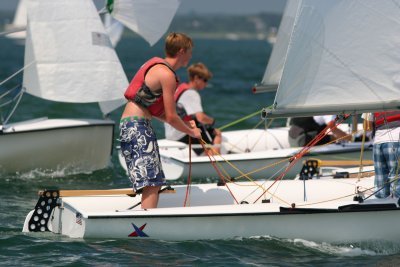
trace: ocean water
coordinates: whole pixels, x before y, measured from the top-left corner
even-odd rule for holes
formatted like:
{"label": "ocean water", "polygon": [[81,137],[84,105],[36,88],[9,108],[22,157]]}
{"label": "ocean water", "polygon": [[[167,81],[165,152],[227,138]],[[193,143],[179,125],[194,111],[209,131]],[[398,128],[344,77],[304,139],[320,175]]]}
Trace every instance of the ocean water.
{"label": "ocean water", "polygon": [[[381,266],[397,266],[400,262],[400,245],[381,243],[330,244],[291,239],[278,239],[270,236],[228,240],[172,242],[153,240],[91,240],[73,239],[47,233],[41,234],[25,234],[21,232],[25,216],[36,204],[38,191],[46,188],[75,189],[101,189],[129,187],[129,182],[118,162],[115,151],[109,167],[95,172],[76,175],[68,175],[62,170],[51,172],[31,171],[27,173],[0,174],[0,266],[153,266],[157,265],[200,266]],[[192,62],[204,62],[214,74],[208,88],[202,92],[205,111],[216,117],[217,126],[221,127],[271,104],[273,100],[273,94],[252,95],[251,86],[261,80],[271,49],[270,45],[264,41],[248,40],[239,41],[223,40],[195,40],[195,46]],[[101,114],[96,104],[79,105],[48,102],[26,94],[11,121],[16,121],[45,116],[52,118],[69,117],[101,118]],[[117,47],[117,52],[130,79],[139,66],[147,59],[155,55],[163,56],[163,48],[160,43],[151,48],[142,40],[131,37],[123,39]],[[22,67],[24,48],[7,39],[0,39],[0,80],[2,81]],[[232,127],[228,130],[253,128],[261,119],[257,116]],[[3,86],[9,88],[21,82],[21,76],[18,76]],[[155,122],[158,138],[164,137],[162,125]],[[111,118],[118,122],[122,107],[111,114]],[[181,80],[186,80],[186,71],[180,70]],[[397,231],[397,222],[393,222],[393,230]],[[283,121],[276,121],[275,125],[283,124]]]}

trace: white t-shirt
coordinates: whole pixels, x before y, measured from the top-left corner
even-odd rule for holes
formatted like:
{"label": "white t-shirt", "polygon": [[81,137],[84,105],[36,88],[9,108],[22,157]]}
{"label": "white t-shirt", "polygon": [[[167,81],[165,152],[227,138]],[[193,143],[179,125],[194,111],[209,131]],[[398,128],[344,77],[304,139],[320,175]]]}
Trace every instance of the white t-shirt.
{"label": "white t-shirt", "polygon": [[[181,95],[178,101],[178,104],[182,105],[186,111],[187,114],[190,115],[195,114],[199,112],[203,112],[201,100],[201,97],[197,90],[193,89],[188,89]],[[177,141],[178,140],[182,138],[187,134],[180,131],[179,131],[167,123],[164,123],[165,131],[165,135],[166,139],[173,140]]]}
{"label": "white t-shirt", "polygon": [[326,125],[330,122],[335,119],[336,115],[324,115],[322,116],[313,116],[313,118],[317,124],[319,124],[321,126],[325,124]]}
{"label": "white t-shirt", "polygon": [[[390,142],[399,142],[400,138],[400,127],[393,127],[395,128],[384,129],[380,129],[376,130],[374,140],[374,144],[378,144]],[[365,120],[373,122],[374,121],[374,117],[372,113],[363,113],[361,117]]]}

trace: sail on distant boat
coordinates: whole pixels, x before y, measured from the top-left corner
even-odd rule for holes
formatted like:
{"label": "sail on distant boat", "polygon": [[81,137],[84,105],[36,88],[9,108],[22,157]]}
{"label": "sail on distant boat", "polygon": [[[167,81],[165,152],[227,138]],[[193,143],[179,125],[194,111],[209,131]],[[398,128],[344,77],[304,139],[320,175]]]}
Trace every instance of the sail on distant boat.
{"label": "sail on distant boat", "polygon": [[[157,0],[107,0],[107,7],[111,16],[118,20],[130,29],[142,36],[151,46],[154,45],[167,30],[180,4],[180,0],[165,0],[161,1]],[[157,10],[162,10],[162,12],[157,12]]]}
{"label": "sail on distant boat", "polygon": [[[28,67],[24,72],[23,85],[29,94],[45,99],[55,101],[77,103],[87,103],[119,99],[128,82],[124,70],[106,32],[92,1],[71,0],[65,1],[61,5],[60,1],[42,0],[40,1],[29,1],[29,19],[25,53],[25,66],[33,62],[33,66]],[[53,14],[50,18],[46,12],[50,12]]]}
{"label": "sail on distant boat", "polygon": [[110,39],[113,47],[116,47],[120,40],[122,36],[124,29],[124,27],[122,23],[111,17],[110,13],[105,13],[103,17],[103,23],[105,27],[106,32],[107,32]]}
{"label": "sail on distant boat", "polygon": [[[25,48],[23,83],[23,92],[46,100],[71,103],[99,103],[104,116],[124,103],[123,93],[128,84],[128,80],[111,42],[110,37],[104,27],[97,10],[92,0],[26,0],[28,21]],[[104,168],[109,165],[113,146],[114,122],[107,119],[102,120],[94,119],[52,119],[42,118],[16,123],[8,123],[9,118],[2,122],[0,136],[0,169],[4,172],[18,172],[36,169],[50,171],[64,170],[68,173],[86,172]]]}
{"label": "sail on distant boat", "polygon": [[281,79],[282,75],[283,67],[285,63],[286,55],[288,49],[289,41],[294,25],[295,18],[295,14],[300,3],[299,1],[288,1],[283,14],[277,35],[275,45],[273,47],[271,55],[269,59],[268,64],[263,77],[261,83],[256,85],[253,90],[255,93],[268,92],[275,92]]}

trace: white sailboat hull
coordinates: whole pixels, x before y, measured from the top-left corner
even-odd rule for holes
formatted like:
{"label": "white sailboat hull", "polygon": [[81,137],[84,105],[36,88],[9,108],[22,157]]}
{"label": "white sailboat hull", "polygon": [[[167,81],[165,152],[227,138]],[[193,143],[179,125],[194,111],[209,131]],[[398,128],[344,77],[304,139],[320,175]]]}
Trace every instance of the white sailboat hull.
{"label": "white sailboat hull", "polygon": [[[221,156],[215,156],[213,159],[217,167],[223,171],[222,173],[230,178],[238,178],[249,177],[253,179],[268,179],[272,177],[276,177],[288,166],[290,158],[300,151],[301,148],[290,148],[288,140],[288,135],[289,127],[283,127],[264,130],[257,129],[251,130],[227,131],[223,133],[223,141],[221,149]],[[181,142],[162,139],[159,143],[161,158],[163,169],[167,179],[172,180],[187,178],[189,175],[189,169],[191,166],[191,178],[195,179],[207,177],[218,177],[218,173],[212,165],[208,156],[197,156],[192,150],[192,159],[189,158],[189,150],[187,145]],[[291,179],[300,173],[304,160],[312,158],[317,158],[321,160],[359,160],[362,145],[359,141],[354,143],[332,144],[323,146],[315,147],[286,173],[285,178]],[[365,146],[364,159],[372,160],[372,146],[368,142]],[[126,170],[126,165],[123,156],[119,152],[119,158],[121,166]]]}
{"label": "white sailboat hull", "polygon": [[[209,184],[192,185],[187,207],[183,207],[187,186],[174,186],[176,193],[160,194],[159,208],[155,209],[143,210],[138,207],[128,209],[140,200],[140,196],[130,197],[125,195],[80,197],[63,197],[59,199],[60,206],[55,208],[48,225],[51,232],[77,238],[144,238],[172,240],[225,239],[240,237],[271,236],[281,238],[298,238],[319,242],[352,242],[374,240],[381,240],[399,242],[400,234],[393,230],[392,222],[400,219],[400,211],[397,207],[397,199],[371,200],[360,204],[352,200],[357,188],[363,191],[373,186],[373,177],[361,179],[340,179],[308,180],[305,184],[300,180],[283,180],[280,185],[272,186],[273,197],[267,193],[264,199],[269,199],[270,203],[263,203],[258,198],[262,192],[259,186],[269,187],[273,182],[243,183],[229,184],[229,189],[239,203],[234,201],[226,187]],[[29,232],[32,216],[32,211],[25,220],[24,232]],[[304,202],[304,186],[306,190],[306,202]],[[294,202],[296,209],[288,209]],[[348,208],[338,208],[347,205],[355,205]],[[356,209],[362,204],[365,209]],[[393,205],[385,208],[384,203]],[[237,204],[245,201],[250,204]]]}
{"label": "white sailboat hull", "polygon": [[96,120],[74,119],[39,119],[7,125],[0,134],[0,171],[8,173],[23,172],[32,170],[51,171],[63,171],[67,173],[71,173],[88,172],[104,168],[109,166],[112,152],[114,121]]}

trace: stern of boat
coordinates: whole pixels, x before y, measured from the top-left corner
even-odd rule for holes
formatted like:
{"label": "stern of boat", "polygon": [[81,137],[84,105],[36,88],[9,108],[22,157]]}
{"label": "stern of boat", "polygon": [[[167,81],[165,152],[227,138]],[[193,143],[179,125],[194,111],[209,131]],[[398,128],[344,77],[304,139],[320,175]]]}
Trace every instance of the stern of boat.
{"label": "stern of boat", "polygon": [[60,199],[58,190],[46,190],[39,193],[39,199],[34,209],[29,212],[25,219],[25,220],[22,232],[28,233],[29,232],[51,232],[56,234],[60,234],[76,238],[80,238],[83,237],[85,230],[85,219],[82,214],[76,211],[70,207],[66,208],[63,204],[62,199]]}

